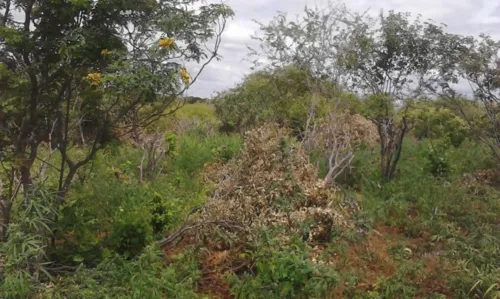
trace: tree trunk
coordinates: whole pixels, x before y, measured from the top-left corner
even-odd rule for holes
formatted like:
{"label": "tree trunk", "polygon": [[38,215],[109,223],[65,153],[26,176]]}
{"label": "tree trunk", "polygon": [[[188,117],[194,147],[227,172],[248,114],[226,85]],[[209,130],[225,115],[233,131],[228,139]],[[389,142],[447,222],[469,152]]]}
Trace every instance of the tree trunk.
{"label": "tree trunk", "polygon": [[399,161],[401,155],[403,142],[407,129],[407,123],[405,118],[403,118],[401,129],[395,126],[393,120],[389,118],[389,119],[378,120],[373,122],[377,125],[380,141],[380,170],[381,176],[384,180],[389,181],[393,179],[397,170],[396,167]]}
{"label": "tree trunk", "polygon": [[4,199],[1,200],[2,212],[2,236],[3,240],[7,240],[8,229],[10,221],[12,206],[12,202]]}

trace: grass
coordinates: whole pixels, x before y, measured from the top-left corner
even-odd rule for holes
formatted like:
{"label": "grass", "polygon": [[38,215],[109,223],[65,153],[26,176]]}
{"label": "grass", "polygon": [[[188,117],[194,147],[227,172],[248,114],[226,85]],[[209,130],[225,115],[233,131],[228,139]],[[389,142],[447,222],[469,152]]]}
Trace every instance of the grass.
{"label": "grass", "polygon": [[178,118],[191,118],[195,117],[199,118],[203,120],[216,121],[218,120],[215,114],[215,108],[211,104],[205,103],[195,103],[193,104],[186,104],[176,111],[175,116]]}
{"label": "grass", "polygon": [[[430,143],[408,139],[405,144],[397,178],[390,183],[382,183],[378,178],[375,157],[376,153],[359,153],[357,163],[358,167],[352,177],[365,183],[357,185],[357,190],[351,191],[361,194],[362,216],[374,228],[389,228],[399,236],[399,241],[393,245],[391,260],[396,264],[397,271],[380,279],[373,287],[372,293],[383,298],[390,298],[399,293],[409,297],[419,296],[429,297],[445,295],[457,298],[477,297],[482,298],[495,298],[498,294],[500,243],[500,233],[498,219],[500,212],[500,190],[486,186],[487,194],[474,194],[462,186],[461,180],[465,173],[473,173],[481,169],[490,168],[494,165],[485,146],[472,142],[467,142],[459,148],[450,148],[442,154],[449,160],[449,174],[445,177],[435,177],[429,170],[429,160],[425,156]],[[395,261],[396,255],[400,261],[402,250],[408,247],[415,256],[403,262]],[[428,272],[419,273],[410,273],[423,267]],[[426,283],[418,283],[420,278]]]}
{"label": "grass", "polygon": [[[443,158],[445,171],[433,172],[434,160],[429,158],[430,140],[418,141],[407,138],[396,178],[390,182],[384,182],[378,177],[378,150],[363,150],[356,154],[353,171],[340,182],[347,191],[347,199],[358,204],[361,210],[350,214],[355,227],[334,230],[328,243],[309,248],[299,236],[292,236],[284,244],[278,232],[262,231],[250,244],[235,244],[236,247],[205,251],[200,248],[182,245],[173,252],[163,252],[149,244],[179,227],[190,210],[204,203],[209,186],[202,184],[203,166],[213,162],[225,163],[237,154],[242,145],[241,137],[234,135],[214,135],[195,128],[176,138],[175,150],[162,161],[163,171],[155,179],[139,183],[137,177],[137,167],[142,156],[139,150],[129,146],[118,145],[101,152],[95,161],[81,173],[87,178],[84,184],[76,183],[62,211],[58,227],[65,232],[55,253],[61,264],[81,266],[78,271],[47,284],[38,285],[39,291],[24,288],[23,292],[38,292],[41,298],[100,298],[104,292],[113,297],[140,298],[147,296],[151,298],[193,298],[207,296],[238,296],[244,298],[402,298],[498,298],[500,270],[499,186],[481,185],[481,192],[473,192],[463,185],[464,174],[490,168],[494,165],[485,146],[468,140],[458,148],[449,147],[431,153]],[[204,104],[195,104],[182,113],[202,115],[210,109]],[[14,294],[15,284],[3,285],[2,294]],[[48,186],[57,182],[48,169]]]}

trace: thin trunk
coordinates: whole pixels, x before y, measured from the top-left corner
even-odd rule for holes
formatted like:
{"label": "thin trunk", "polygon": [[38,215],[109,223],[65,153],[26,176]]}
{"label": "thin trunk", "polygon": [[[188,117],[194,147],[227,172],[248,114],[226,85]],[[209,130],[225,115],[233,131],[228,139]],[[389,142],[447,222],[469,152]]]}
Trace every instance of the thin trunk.
{"label": "thin trunk", "polygon": [[11,212],[13,204],[11,201],[3,200],[1,200],[2,216],[2,235],[3,241],[7,239],[8,231],[9,223],[10,225]]}
{"label": "thin trunk", "polygon": [[[14,201],[18,194],[19,190],[21,186],[21,183],[18,183],[16,187],[14,187],[15,179],[15,174],[14,170],[12,170],[9,181],[10,181],[9,191],[6,197],[0,194],[0,203],[2,215],[2,236],[5,241],[8,235],[8,230],[10,222],[11,217],[11,213]],[[2,187],[0,182],[0,193]]]}
{"label": "thin trunk", "polygon": [[11,0],[7,0],[5,6],[5,11],[3,17],[0,21],[0,27],[5,26],[7,23],[10,12]]}
{"label": "thin trunk", "polygon": [[391,168],[389,174],[389,179],[393,178],[396,171],[396,166],[398,163],[401,155],[404,138],[405,135],[407,130],[407,123],[405,118],[403,118],[403,124],[400,133],[396,142],[396,153],[392,163]]}

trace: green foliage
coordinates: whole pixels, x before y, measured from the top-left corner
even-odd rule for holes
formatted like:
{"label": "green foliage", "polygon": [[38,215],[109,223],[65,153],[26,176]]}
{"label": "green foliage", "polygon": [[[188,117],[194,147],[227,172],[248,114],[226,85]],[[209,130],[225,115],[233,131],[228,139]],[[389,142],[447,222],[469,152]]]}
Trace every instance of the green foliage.
{"label": "green foliage", "polygon": [[406,262],[399,265],[397,272],[392,276],[388,278],[381,278],[374,286],[375,291],[371,292],[371,296],[375,296],[375,298],[392,298],[397,297],[414,298],[418,290],[418,285],[413,282],[417,277],[423,273],[423,264],[416,264],[412,262]]}
{"label": "green foliage", "polygon": [[115,148],[110,147],[96,157],[95,161],[81,173],[89,180],[83,185],[75,187],[75,191],[70,193],[67,202],[63,205],[60,225],[65,234],[58,236],[66,241],[59,249],[61,255],[67,256],[68,263],[83,262],[88,265],[93,265],[103,259],[105,245],[111,250],[127,256],[135,256],[140,250],[154,236],[159,237],[178,226],[189,210],[201,204],[205,198],[206,187],[201,184],[200,179],[201,170],[206,163],[228,160],[238,152],[242,145],[240,136],[208,136],[200,131],[191,131],[182,136],[178,136],[170,134],[166,141],[172,149],[171,155],[166,158],[163,172],[150,181],[139,184],[137,177],[137,167],[141,162],[142,153],[140,149],[122,145]]}
{"label": "green foliage", "polygon": [[112,231],[107,242],[110,248],[111,249],[127,258],[133,257],[142,251],[145,246],[151,241],[151,235],[152,233],[150,223],[143,215],[137,214],[130,214],[123,218],[115,219],[113,224]]}
{"label": "green foliage", "polygon": [[469,129],[465,120],[457,115],[456,113],[442,104],[433,102],[421,101],[419,102],[413,103],[406,115],[408,120],[412,127],[412,132],[418,139],[429,138],[448,138],[453,146],[458,147],[470,134]]}
{"label": "green foliage", "polygon": [[41,189],[36,189],[19,204],[14,212],[14,217],[8,231],[9,237],[6,242],[1,244],[0,251],[0,259],[5,263],[2,265],[3,271],[0,275],[0,294],[2,298],[26,298],[34,290],[34,285],[44,278],[52,278],[45,267],[47,264],[47,249],[52,231],[52,220],[55,213],[47,204],[52,202],[52,196]]}
{"label": "green foliage", "polygon": [[[456,271],[448,274],[450,287],[458,298],[467,297],[475,294],[482,298],[491,286],[490,295],[499,289],[495,285],[499,269],[495,261],[500,249],[498,245],[499,236],[496,221],[500,208],[497,198],[500,194],[500,190],[489,188],[487,193],[482,195],[471,194],[461,184],[464,173],[471,173],[492,165],[491,156],[487,155],[489,148],[476,142],[465,141],[456,149],[447,140],[442,144],[433,143],[435,148],[439,148],[439,152],[431,152],[436,157],[446,157],[444,166],[441,160],[429,163],[429,154],[430,142],[418,142],[408,139],[405,143],[405,158],[401,163],[400,170],[401,174],[393,182],[385,183],[377,177],[376,153],[358,154],[358,167],[353,176],[362,182],[359,186],[364,198],[361,204],[365,215],[371,218],[373,225],[382,224],[396,227],[410,238],[421,238],[430,233],[430,246],[440,243],[444,246],[443,259],[457,266]],[[379,294],[383,298],[389,298],[398,292],[407,292],[409,297],[419,289],[410,279],[396,277],[381,280]],[[446,174],[448,182],[435,178],[434,174]]]}
{"label": "green foliage", "polygon": [[427,170],[436,177],[448,177],[450,170],[450,164],[447,157],[447,149],[450,147],[448,139],[438,140],[436,142],[432,142],[426,155],[428,162]]}
{"label": "green foliage", "polygon": [[251,253],[252,259],[255,264],[255,269],[253,274],[247,273],[240,277],[235,276],[231,278],[232,286],[232,293],[239,298],[324,298],[333,287],[339,283],[339,275],[331,268],[321,265],[312,262],[310,253],[307,245],[297,238],[292,239],[291,244],[284,246],[280,246],[277,240],[263,233],[262,238],[262,244],[256,245],[256,251]]}
{"label": "green foliage", "polygon": [[179,118],[198,118],[204,121],[215,121],[217,118],[215,114],[215,108],[211,105],[207,103],[195,103],[193,104],[189,104],[183,105],[180,109],[175,112],[175,116]]}
{"label": "green foliage", "polygon": [[[168,107],[171,114],[177,98],[187,90],[206,66],[216,57],[222,33],[226,27],[226,21],[234,14],[226,4],[208,4],[198,0],[153,1],[149,0],[115,0],[105,1],[75,0],[27,1],[1,1],[0,42],[0,118],[1,127],[0,148],[1,162],[8,160],[12,175],[8,179],[8,190],[14,190],[19,180],[24,190],[30,189],[32,184],[46,183],[35,172],[35,162],[43,161],[58,173],[50,178],[48,190],[56,190],[58,197],[55,210],[70,208],[66,215],[59,215],[67,221],[62,227],[75,229],[58,232],[69,239],[74,232],[83,233],[90,242],[83,245],[95,248],[101,241],[95,235],[106,231],[116,217],[118,204],[97,212],[96,205],[91,199],[75,196],[67,203],[74,180],[83,174],[83,168],[94,160],[98,152],[130,132],[130,128],[145,127],[163,114]],[[38,155],[47,142],[47,148],[57,154],[59,161],[55,166]],[[202,64],[197,73],[190,75],[183,64],[190,62]],[[120,223],[127,229],[144,230],[143,225],[128,220]],[[112,170],[121,183],[129,183],[133,176]],[[91,223],[72,227],[68,220],[72,216]],[[122,232],[118,239],[127,242],[139,236],[124,236]],[[207,46],[208,40],[219,40],[211,47]],[[91,214],[101,214],[106,217],[92,219]],[[136,213],[144,203],[140,203],[130,214]],[[106,199],[106,191],[95,196]],[[15,9],[15,19],[26,20],[22,22],[15,21],[12,13]],[[118,195],[107,199],[116,202]],[[95,204],[85,207],[82,202]]]}
{"label": "green foliage", "polygon": [[[150,1],[115,0],[29,1],[0,1],[0,201],[3,219],[13,202],[12,219],[0,248],[0,298],[198,298],[200,278],[214,271],[226,271],[232,294],[240,298],[332,298],[340,291],[348,298],[443,298],[500,298],[500,233],[498,226],[500,187],[497,181],[485,181],[484,173],[496,173],[489,151],[498,152],[498,109],[491,101],[498,102],[500,85],[496,60],[500,43],[487,36],[475,38],[446,34],[444,28],[400,12],[381,13],[375,21],[349,12],[342,5],[323,11],[306,8],[305,17],[295,22],[282,13],[262,28],[261,46],[271,66],[248,76],[239,86],[218,95],[213,103],[190,98],[183,108],[178,96],[197,78],[178,62],[211,62],[218,51],[204,47],[204,42],[219,38],[232,11],[223,4],[205,4],[198,0]],[[271,121],[291,128],[293,133],[279,141],[280,150],[276,163],[282,164],[299,145],[292,141],[310,125],[316,125],[334,109],[363,114],[378,125],[381,149],[359,149],[353,163],[354,168],[340,180],[343,197],[317,209],[343,207],[349,228],[325,226],[323,244],[308,244],[301,240],[311,232],[311,221],[300,222],[300,237],[281,227],[245,236],[249,243],[236,245],[247,250],[238,257],[249,267],[237,272],[231,267],[208,269],[198,252],[180,242],[175,255],[157,248],[154,242],[185,224],[186,214],[203,206],[211,186],[205,185],[203,171],[206,165],[219,166],[236,157],[242,146],[242,136],[217,134],[213,128],[222,123],[222,130],[240,132]],[[117,137],[125,130],[142,126],[141,133],[158,133],[166,150],[152,171],[143,176],[144,150],[137,146],[142,136],[129,140]],[[291,218],[291,202],[303,195],[288,172],[284,180],[289,196],[273,196],[275,184],[263,196],[272,200],[266,213],[282,212]],[[461,78],[469,81],[477,102],[458,97],[447,82],[457,83]],[[312,153],[322,175],[328,171],[327,159]],[[385,158],[398,175],[379,173]],[[440,96],[434,101],[420,100],[424,90]],[[405,120],[416,138],[403,140]],[[12,20],[13,10],[27,18],[25,24]],[[171,114],[175,117],[150,123],[161,114]],[[209,245],[226,246],[216,240],[205,240]],[[249,157],[261,164],[262,157]],[[404,148],[397,168],[401,144]],[[252,172],[251,181],[261,174]],[[254,213],[245,220],[263,215]],[[301,164],[293,167],[299,174]]]}
{"label": "green foliage", "polygon": [[179,141],[178,150],[175,155],[170,164],[170,168],[181,174],[190,175],[199,170],[207,163],[216,160],[221,159],[224,161],[228,161],[238,152],[242,145],[242,138],[232,135],[227,136],[221,135],[213,136],[209,136],[202,131],[195,130],[185,134],[183,138]]}
{"label": "green foliage", "polygon": [[[295,132],[299,133],[304,130],[309,113],[312,106],[316,106],[316,117],[324,116],[327,111],[327,100],[326,95],[321,95],[313,92],[308,85],[309,81],[313,80],[310,72],[291,66],[269,71],[262,71],[254,73],[245,78],[244,82],[232,89],[221,93],[214,99],[215,111],[223,125],[223,129],[230,131],[243,131],[268,122],[275,122],[289,125]],[[325,90],[333,89],[326,82],[322,82]],[[327,93],[331,96],[336,95],[336,91],[332,90]]]}
{"label": "green foliage", "polygon": [[[500,40],[495,39],[485,33],[478,36],[464,36],[452,34],[444,34],[445,38],[441,41],[443,46],[438,53],[441,53],[439,74],[434,83],[432,89],[435,93],[442,95],[457,112],[467,123],[469,127],[480,141],[488,145],[496,158],[500,158],[500,149],[496,141],[499,137],[498,130],[498,109],[497,104],[500,99],[500,78],[499,74],[500,64],[498,53],[500,49]],[[442,80],[457,82],[463,81],[468,82],[469,90],[473,95],[472,101],[456,96],[458,93],[456,87],[448,84],[441,84]]]}
{"label": "green foliage", "polygon": [[103,298],[166,298],[200,298],[195,292],[196,282],[199,276],[199,271],[194,260],[195,254],[187,252],[174,263],[168,266],[163,265],[161,252],[154,246],[148,246],[143,253],[136,260],[130,261],[117,257],[104,261],[93,269],[80,268],[73,274],[65,277],[53,287],[43,287],[39,298],[76,298],[80,299]]}
{"label": "green foliage", "polygon": [[151,206],[151,224],[154,234],[159,234],[163,232],[169,226],[175,223],[174,216],[175,206],[179,204],[179,202],[174,200],[165,200],[161,194],[155,192],[153,198]]}
{"label": "green foliage", "polygon": [[377,120],[382,119],[386,117],[393,117],[395,114],[394,100],[387,95],[383,94],[373,94],[368,96],[364,103],[363,109],[362,113],[368,118]]}

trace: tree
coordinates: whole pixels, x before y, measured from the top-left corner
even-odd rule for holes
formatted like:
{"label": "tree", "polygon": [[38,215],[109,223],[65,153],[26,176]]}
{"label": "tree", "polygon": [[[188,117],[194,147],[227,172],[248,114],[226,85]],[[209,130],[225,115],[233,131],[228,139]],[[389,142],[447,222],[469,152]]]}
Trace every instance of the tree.
{"label": "tree", "polygon": [[[330,6],[326,11],[306,8],[304,18],[295,22],[289,22],[286,15],[281,13],[267,25],[260,25],[264,35],[258,39],[261,43],[261,49],[266,55],[270,67],[293,63],[311,71],[313,80],[308,81],[310,89],[324,94],[321,82],[328,81],[339,90],[347,90],[362,94],[373,108],[367,115],[377,125],[380,137],[381,176],[386,179],[393,178],[401,153],[403,140],[408,128],[405,116],[397,123],[394,112],[405,108],[407,102],[425,94],[425,82],[436,67],[433,57],[433,51],[438,45],[442,35],[440,27],[417,19],[411,22],[409,14],[395,13],[391,11],[386,15],[382,12],[377,20],[358,14],[352,14],[343,6]],[[336,92],[327,96],[333,98],[340,93]]]}
{"label": "tree", "polygon": [[[352,33],[349,29],[352,23],[357,21],[362,16],[351,14],[344,5],[330,5],[326,13],[319,9],[304,8],[304,17],[291,21],[285,13],[280,13],[268,24],[259,23],[262,35],[254,38],[260,42],[260,49],[252,51],[251,56],[260,56],[263,52],[268,63],[263,69],[276,69],[291,65],[307,74],[301,79],[310,100],[302,103],[301,112],[295,115],[300,129],[297,134],[301,139],[304,146],[310,151],[319,151],[328,163],[328,171],[324,180],[325,185],[331,184],[343,172],[348,169],[353,158],[353,148],[349,134],[349,125],[344,122],[348,117],[343,113],[353,106],[355,97],[344,92],[346,76],[341,64],[341,57],[349,45],[347,41]],[[257,68],[263,67],[259,58],[253,62]],[[349,98],[354,100],[345,102]]]}
{"label": "tree", "polygon": [[[425,87],[438,66],[433,54],[443,37],[441,28],[429,22],[422,22],[418,16],[414,21],[410,21],[411,15],[391,11],[386,15],[382,12],[377,20],[364,19],[353,26],[352,45],[343,58],[343,63],[347,70],[351,88],[368,95],[369,112],[368,117],[376,124],[379,133],[380,149],[381,174],[383,178],[389,180],[394,177],[397,164],[401,156],[402,146],[405,135],[409,129],[405,114],[411,101],[426,95]],[[401,117],[399,122],[395,116],[398,110]]]}
{"label": "tree", "polygon": [[[32,167],[36,159],[43,160],[39,155],[40,144],[46,143],[49,150],[57,151],[61,157],[59,166],[43,161],[59,172],[57,205],[63,203],[71,183],[78,170],[89,162],[118,133],[127,134],[137,126],[147,125],[161,116],[172,103],[183,103],[175,100],[195,81],[206,65],[218,56],[218,50],[227,19],[233,15],[231,9],[222,4],[205,5],[198,0],[113,0],[99,1],[85,0],[69,1],[5,0],[0,2],[0,123],[3,160],[9,193],[1,199],[5,214],[11,207],[19,186],[27,193],[33,185]],[[81,137],[86,154],[77,157],[71,153],[77,136]],[[197,74],[189,75],[183,64],[190,61],[204,63]],[[134,115],[140,115],[139,121],[132,124],[126,122]],[[14,20],[12,13],[16,9],[22,16]],[[174,112],[178,105],[167,111]]]}
{"label": "tree", "polygon": [[[500,94],[500,41],[496,41],[486,34],[479,37],[468,37],[452,34],[447,34],[439,49],[440,68],[438,73],[433,76],[434,80],[429,83],[428,88],[435,94],[441,97],[460,114],[477,138],[489,147],[496,158],[500,160],[500,120],[499,116]],[[464,84],[470,86],[470,94],[463,94],[457,90]],[[471,107],[475,105],[480,109],[481,113],[477,113],[477,109],[471,112]]]}
{"label": "tree", "polygon": [[[350,13],[344,5],[331,5],[324,11],[317,8],[313,9],[306,7],[304,11],[304,17],[290,21],[286,13],[279,12],[269,24],[259,23],[262,35],[254,37],[260,44],[260,49],[253,49],[250,55],[258,58],[254,61],[255,67],[272,69],[290,65],[308,71],[311,75],[306,82],[309,88],[316,93],[326,93],[332,96],[328,91],[323,89],[325,81],[330,81],[332,87],[340,88],[343,84],[345,77],[340,58],[346,50],[348,38],[352,33],[349,28],[362,17]],[[263,53],[266,58],[266,64],[261,63],[260,57]]]}
{"label": "tree", "polygon": [[262,124],[266,122],[274,122],[282,124],[286,124],[293,128],[296,134],[300,135],[304,129],[306,119],[312,97],[307,84],[307,79],[311,76],[309,72],[298,68],[293,65],[268,71],[266,70],[258,71],[247,76],[243,82],[234,88],[220,93],[214,100],[217,115],[221,120],[224,127],[228,129],[232,128],[238,131],[242,131]]}

